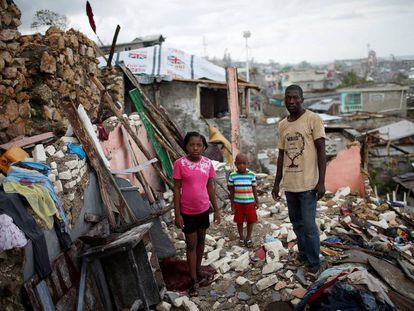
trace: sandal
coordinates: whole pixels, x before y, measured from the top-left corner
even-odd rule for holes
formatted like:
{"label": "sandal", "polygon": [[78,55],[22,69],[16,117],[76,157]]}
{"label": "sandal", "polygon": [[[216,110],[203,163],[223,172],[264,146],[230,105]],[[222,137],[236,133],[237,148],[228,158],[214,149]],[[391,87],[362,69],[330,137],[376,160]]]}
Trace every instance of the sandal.
{"label": "sandal", "polygon": [[189,289],[188,290],[188,295],[191,297],[197,297],[199,293],[198,292],[199,285],[198,284],[195,280],[192,280],[192,283]]}
{"label": "sandal", "polygon": [[199,280],[198,284],[200,285],[198,286],[206,286],[210,284],[214,281],[214,274],[212,273],[200,271],[200,272],[197,273],[197,276]]}
{"label": "sandal", "polygon": [[245,242],[245,246],[249,248],[253,246],[253,244],[252,240],[246,240]]}

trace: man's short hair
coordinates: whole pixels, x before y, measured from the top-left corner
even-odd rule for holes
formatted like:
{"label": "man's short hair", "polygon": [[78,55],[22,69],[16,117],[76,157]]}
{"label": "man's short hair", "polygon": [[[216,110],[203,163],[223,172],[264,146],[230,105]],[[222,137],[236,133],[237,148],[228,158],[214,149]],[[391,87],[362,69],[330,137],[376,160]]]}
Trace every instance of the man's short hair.
{"label": "man's short hair", "polygon": [[289,86],[288,86],[285,91],[285,95],[288,91],[298,91],[301,98],[303,99],[303,92],[302,88],[298,85],[293,84]]}

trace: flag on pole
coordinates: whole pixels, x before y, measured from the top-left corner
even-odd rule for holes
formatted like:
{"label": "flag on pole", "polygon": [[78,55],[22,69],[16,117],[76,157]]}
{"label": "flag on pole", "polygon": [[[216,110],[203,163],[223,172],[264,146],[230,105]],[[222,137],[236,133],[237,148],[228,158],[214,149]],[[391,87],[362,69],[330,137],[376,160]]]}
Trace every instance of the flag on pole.
{"label": "flag on pole", "polygon": [[88,0],[86,3],[86,12],[89,19],[89,22],[91,27],[95,34],[96,34],[96,27],[95,22],[93,17],[94,15],[90,4]]}

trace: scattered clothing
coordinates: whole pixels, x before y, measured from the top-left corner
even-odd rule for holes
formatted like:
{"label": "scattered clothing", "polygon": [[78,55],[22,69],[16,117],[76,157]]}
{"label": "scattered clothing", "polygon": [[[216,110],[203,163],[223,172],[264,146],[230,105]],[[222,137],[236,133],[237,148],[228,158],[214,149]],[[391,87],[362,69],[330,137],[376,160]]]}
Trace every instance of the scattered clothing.
{"label": "scattered clothing", "polygon": [[79,159],[83,160],[86,156],[86,154],[82,147],[82,146],[70,143],[67,146],[67,153],[70,154],[75,154],[77,155]]}
{"label": "scattered clothing", "polygon": [[181,211],[183,214],[190,215],[200,214],[208,210],[210,201],[207,189],[208,180],[215,176],[215,171],[211,160],[203,156],[202,156],[200,160],[196,162],[191,161],[186,157],[184,156],[174,162],[173,178],[182,181],[181,207]]}
{"label": "scattered clothing", "polygon": [[67,226],[68,224],[68,220],[65,211],[61,202],[55,190],[52,182],[48,178],[48,177],[40,173],[32,171],[28,172],[15,166],[17,162],[10,166],[15,168],[10,171],[7,176],[4,180],[4,184],[11,182],[26,184],[38,184],[45,187],[53,201],[54,201],[60,217]]}
{"label": "scattered clothing", "polygon": [[55,232],[59,242],[60,247],[63,252],[69,250],[72,245],[72,240],[67,227],[64,223],[55,216],[53,218]]}
{"label": "scattered clothing", "polygon": [[24,169],[33,170],[34,170],[46,176],[48,176],[49,175],[51,171],[51,167],[45,164],[37,162],[27,161],[19,161],[21,162],[17,162],[13,163],[13,167],[19,167]]}
{"label": "scattered clothing", "polygon": [[104,126],[101,122],[97,127],[98,131],[98,136],[100,141],[105,141],[109,139],[109,135]]}
{"label": "scattered clothing", "polygon": [[13,222],[12,218],[5,214],[0,214],[0,252],[11,249],[16,248],[22,248],[27,244],[27,240],[24,234]]}
{"label": "scattered clothing", "polygon": [[34,259],[34,267],[40,278],[43,279],[52,272],[51,268],[48,253],[45,237],[42,231],[38,227],[33,217],[28,212],[21,199],[17,193],[9,194],[4,192],[3,187],[0,187],[0,213],[4,213],[11,217],[16,226],[19,227],[32,242]]}
{"label": "scattered clothing", "polygon": [[29,203],[33,210],[40,218],[45,224],[48,229],[53,229],[53,218],[52,216],[58,213],[58,211],[54,203],[47,190],[42,186],[38,184],[23,184],[24,180],[21,180],[22,183],[12,182],[8,182],[4,183],[4,191],[7,193],[17,193],[25,197]]}
{"label": "scattered clothing", "polygon": [[234,202],[239,203],[251,203],[255,202],[255,198],[253,192],[253,186],[257,186],[256,176],[253,172],[249,171],[245,173],[239,173],[238,171],[234,171],[230,173],[228,181],[228,186],[234,186]]}

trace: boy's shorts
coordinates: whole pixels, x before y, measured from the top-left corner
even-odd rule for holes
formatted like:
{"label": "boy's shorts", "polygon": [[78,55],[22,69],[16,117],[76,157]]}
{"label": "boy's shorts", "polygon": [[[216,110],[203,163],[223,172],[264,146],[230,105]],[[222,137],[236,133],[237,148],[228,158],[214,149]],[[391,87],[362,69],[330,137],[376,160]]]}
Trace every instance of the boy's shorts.
{"label": "boy's shorts", "polygon": [[238,224],[246,222],[249,223],[253,223],[257,222],[257,218],[256,209],[255,210],[256,203],[255,202],[249,203],[238,203],[234,203],[235,208],[234,215],[234,221]]}
{"label": "boy's shorts", "polygon": [[190,234],[195,232],[199,229],[205,229],[209,228],[210,223],[209,218],[209,210],[206,211],[199,214],[190,215],[182,214],[181,215],[184,223],[183,232],[186,234]]}

